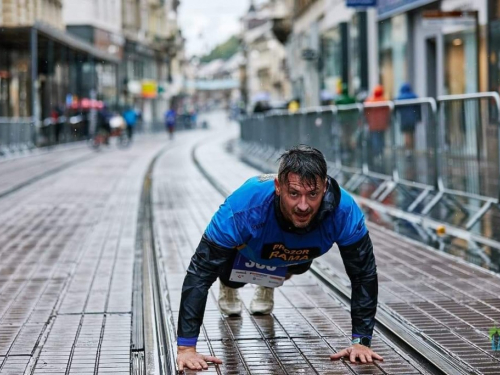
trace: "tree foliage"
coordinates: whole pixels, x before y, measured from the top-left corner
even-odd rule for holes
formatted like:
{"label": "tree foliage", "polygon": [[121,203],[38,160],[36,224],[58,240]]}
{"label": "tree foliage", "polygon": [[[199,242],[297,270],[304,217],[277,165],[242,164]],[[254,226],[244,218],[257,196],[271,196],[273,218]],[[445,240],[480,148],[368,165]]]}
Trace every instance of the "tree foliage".
{"label": "tree foliage", "polygon": [[227,60],[233,56],[238,50],[239,46],[239,39],[235,36],[233,36],[223,43],[218,45],[207,55],[201,57],[200,61],[203,63],[207,63],[217,59]]}

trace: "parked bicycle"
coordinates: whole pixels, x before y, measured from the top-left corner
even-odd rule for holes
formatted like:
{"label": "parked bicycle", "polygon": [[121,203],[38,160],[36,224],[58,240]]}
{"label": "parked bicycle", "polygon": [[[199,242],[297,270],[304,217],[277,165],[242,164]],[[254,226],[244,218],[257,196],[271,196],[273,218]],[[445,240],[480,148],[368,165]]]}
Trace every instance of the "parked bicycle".
{"label": "parked bicycle", "polygon": [[100,127],[90,141],[90,145],[93,149],[98,150],[104,145],[109,145],[113,142],[112,139],[116,139],[116,144],[118,148],[124,148],[130,145],[130,140],[127,134],[126,130],[126,126],[122,116],[118,115],[113,115],[109,120],[109,127]]}

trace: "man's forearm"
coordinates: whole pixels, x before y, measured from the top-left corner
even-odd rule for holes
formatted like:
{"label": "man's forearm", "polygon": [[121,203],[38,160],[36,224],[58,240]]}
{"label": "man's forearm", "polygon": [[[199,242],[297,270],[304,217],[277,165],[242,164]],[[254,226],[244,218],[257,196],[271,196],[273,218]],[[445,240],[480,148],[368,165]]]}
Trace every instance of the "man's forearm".
{"label": "man's forearm", "polygon": [[200,277],[191,273],[188,271],[183,285],[181,301],[179,313],[178,330],[178,345],[183,346],[196,346],[197,340],[203,320],[208,293],[210,287],[217,277]]}
{"label": "man's forearm", "polygon": [[352,283],[351,306],[352,332],[353,336],[372,336],[375,323],[375,317],[377,305],[378,282],[376,273],[374,274],[363,278],[357,283]]}
{"label": "man's forearm", "polygon": [[368,233],[358,243],[340,248],[346,271],[351,281],[352,288],[351,301],[352,335],[371,336],[374,329],[378,295],[378,283],[375,259],[373,252],[373,246]]}
{"label": "man's forearm", "polygon": [[195,253],[192,258],[183,284],[178,323],[178,346],[196,346],[197,340],[203,320],[208,293],[208,291],[217,278],[220,270],[231,256],[235,250],[222,248],[212,243],[203,237]]}

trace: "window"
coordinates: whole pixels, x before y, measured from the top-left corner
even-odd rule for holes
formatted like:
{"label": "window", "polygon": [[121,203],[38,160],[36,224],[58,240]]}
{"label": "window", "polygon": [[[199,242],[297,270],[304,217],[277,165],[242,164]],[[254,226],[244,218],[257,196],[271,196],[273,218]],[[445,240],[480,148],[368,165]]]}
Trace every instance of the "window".
{"label": "window", "polygon": [[323,60],[322,79],[322,88],[333,94],[337,93],[339,83],[342,79],[342,60],[343,58],[341,50],[341,36],[339,28],[334,28],[325,33],[322,38],[322,56]]}

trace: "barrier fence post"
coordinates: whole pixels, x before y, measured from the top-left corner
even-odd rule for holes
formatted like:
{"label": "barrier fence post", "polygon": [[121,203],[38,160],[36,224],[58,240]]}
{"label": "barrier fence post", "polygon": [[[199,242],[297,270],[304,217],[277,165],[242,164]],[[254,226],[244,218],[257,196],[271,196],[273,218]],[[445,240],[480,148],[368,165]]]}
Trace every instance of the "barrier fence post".
{"label": "barrier fence post", "polygon": [[330,106],[330,110],[332,115],[330,125],[331,136],[332,142],[332,161],[337,171],[341,169],[341,157],[340,128],[338,120],[338,106]]}
{"label": "barrier fence post", "polygon": [[499,198],[500,190],[500,145],[499,128],[500,98],[498,93],[494,92],[442,96],[438,97],[439,113],[439,123],[442,159],[440,179],[442,183],[442,188],[448,191],[461,191],[471,195]]}

